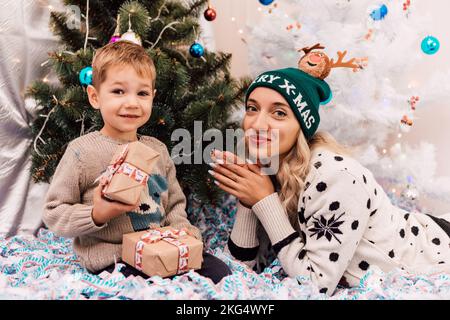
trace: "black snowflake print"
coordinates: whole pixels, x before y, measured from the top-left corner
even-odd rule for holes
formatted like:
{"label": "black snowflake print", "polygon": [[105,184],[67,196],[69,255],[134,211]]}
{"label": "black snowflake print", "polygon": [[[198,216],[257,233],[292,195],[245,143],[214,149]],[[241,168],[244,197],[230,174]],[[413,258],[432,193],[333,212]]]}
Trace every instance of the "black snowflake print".
{"label": "black snowflake print", "polygon": [[376,209],[370,213],[370,216],[373,216],[377,211],[377,209]]}
{"label": "black snowflake print", "polygon": [[365,261],[361,261],[359,264],[359,268],[364,271],[368,270],[369,266],[369,264]]}
{"label": "black snowflake print", "polygon": [[364,174],[363,176],[363,180],[365,184],[367,184],[367,180]]}
{"label": "black snowflake print", "polygon": [[404,238],[405,237],[405,233],[404,229],[401,229],[399,233],[401,238]]}
{"label": "black snowflake print", "polygon": [[394,258],[395,255],[394,250],[391,250],[388,255],[389,255],[390,258]]}
{"label": "black snowflake print", "polygon": [[434,238],[432,241],[432,243],[436,245],[440,245],[440,239],[438,238]]}
{"label": "black snowflake print", "polygon": [[321,215],[320,220],[314,217],[314,227],[307,230],[312,232],[311,236],[317,235],[317,240],[324,236],[330,243],[334,237],[341,245],[341,241],[337,238],[336,234],[343,234],[339,228],[339,226],[345,221],[338,221],[345,213],[340,214],[336,219],[334,213],[332,217],[328,220]]}
{"label": "black snowflake print", "polygon": [[322,290],[321,288],[319,292],[325,294],[328,290],[328,288],[322,288]]}
{"label": "black snowflake print", "polygon": [[329,255],[329,260],[333,262],[336,262],[339,258],[339,254],[334,252]]}
{"label": "black snowflake print", "polygon": [[367,202],[367,209],[370,209],[371,207],[371,199],[369,198]]}
{"label": "black snowflake print", "polygon": [[315,163],[314,166],[316,169],[320,168],[322,165],[323,164],[319,161]]}
{"label": "black snowflake print", "polygon": [[342,276],[342,277],[339,282],[339,286],[341,286],[345,288],[350,288],[350,284],[348,282],[345,276]]}
{"label": "black snowflake print", "polygon": [[404,217],[405,220],[408,220],[409,216],[409,212],[408,214],[405,214]]}
{"label": "black snowflake print", "polygon": [[304,224],[308,223],[308,222],[311,217],[306,218],[305,215],[305,208],[301,207],[303,208],[300,208],[300,211],[296,214],[298,214],[298,222],[300,222],[300,224]]}
{"label": "black snowflake print", "polygon": [[308,180],[305,185],[304,190],[305,191],[309,188],[310,184],[310,183]]}
{"label": "black snowflake print", "polygon": [[352,222],[351,226],[352,230],[356,230],[357,229],[359,225],[359,221],[357,220],[356,220]]}
{"label": "black snowflake print", "polygon": [[306,244],[307,240],[305,232],[301,231],[300,230],[300,234],[305,244]]}
{"label": "black snowflake print", "polygon": [[341,204],[337,201],[335,201],[331,203],[329,207],[330,212],[331,211],[335,211],[339,209],[340,205]]}
{"label": "black snowflake print", "polygon": [[317,191],[321,192],[325,191],[327,187],[326,183],[322,182],[321,182],[317,184],[316,187]]}
{"label": "black snowflake print", "polygon": [[335,156],[334,159],[337,161],[343,161],[343,157],[339,156]]}
{"label": "black snowflake print", "polygon": [[298,217],[299,221],[301,224],[305,224],[306,222],[305,215],[304,217],[305,208],[303,207],[301,207],[300,211],[298,213]]}
{"label": "black snowflake print", "polygon": [[306,250],[301,250],[298,257],[301,261],[302,260],[306,254]]}
{"label": "black snowflake print", "polygon": [[411,232],[416,236],[417,236],[419,232],[419,228],[417,226],[413,226],[411,229]]}

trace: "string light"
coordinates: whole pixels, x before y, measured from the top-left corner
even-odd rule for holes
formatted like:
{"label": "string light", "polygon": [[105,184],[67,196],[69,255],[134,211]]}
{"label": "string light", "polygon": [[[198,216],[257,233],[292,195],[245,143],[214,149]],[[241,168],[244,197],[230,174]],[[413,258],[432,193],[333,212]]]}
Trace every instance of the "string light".
{"label": "string light", "polygon": [[89,34],[89,0],[87,0],[86,5],[86,17],[85,15],[86,23],[86,35],[84,45],[84,51],[86,51],[87,45]]}

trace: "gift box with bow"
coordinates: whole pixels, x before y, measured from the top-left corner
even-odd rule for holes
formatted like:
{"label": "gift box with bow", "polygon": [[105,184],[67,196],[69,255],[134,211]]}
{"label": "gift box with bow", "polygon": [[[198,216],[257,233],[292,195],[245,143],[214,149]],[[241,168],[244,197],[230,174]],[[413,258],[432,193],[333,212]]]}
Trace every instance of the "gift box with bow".
{"label": "gift box with bow", "polygon": [[166,277],[184,273],[192,269],[200,269],[203,261],[203,243],[199,240],[189,235],[184,229],[178,230],[170,227],[152,229],[140,232],[131,233],[123,235],[122,252],[122,260],[133,267],[149,276],[156,276]]}
{"label": "gift box with bow", "polygon": [[141,193],[145,191],[148,193],[147,186],[148,177],[157,161],[160,154],[151,148],[137,140],[119,148],[113,157],[104,175],[107,179],[109,183],[102,189],[102,195],[108,199],[132,205],[137,203],[141,196]]}

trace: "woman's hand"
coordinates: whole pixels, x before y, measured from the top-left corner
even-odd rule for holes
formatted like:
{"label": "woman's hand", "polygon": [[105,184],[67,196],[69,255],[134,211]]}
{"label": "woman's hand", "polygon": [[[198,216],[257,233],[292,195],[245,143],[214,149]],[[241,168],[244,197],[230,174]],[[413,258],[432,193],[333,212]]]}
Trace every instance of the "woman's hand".
{"label": "woman's hand", "polygon": [[219,151],[215,151],[215,156],[220,160],[211,165],[214,171],[209,171],[214,178],[217,185],[224,191],[235,196],[246,206],[251,207],[259,201],[275,192],[271,179],[266,175],[261,174],[259,166],[252,164],[239,165],[234,163],[237,158],[235,155],[228,152],[224,154]]}

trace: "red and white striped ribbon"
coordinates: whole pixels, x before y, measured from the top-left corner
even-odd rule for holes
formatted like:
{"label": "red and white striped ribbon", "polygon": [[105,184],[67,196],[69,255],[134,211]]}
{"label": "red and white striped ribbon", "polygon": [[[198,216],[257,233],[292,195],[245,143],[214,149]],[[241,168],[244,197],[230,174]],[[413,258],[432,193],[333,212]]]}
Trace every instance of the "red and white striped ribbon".
{"label": "red and white striped ribbon", "polygon": [[135,268],[140,271],[142,271],[142,256],[143,248],[145,243],[155,243],[162,240],[175,246],[178,248],[179,255],[178,256],[178,263],[177,274],[184,273],[189,271],[188,265],[189,251],[189,246],[177,240],[179,237],[187,235],[187,232],[184,230],[171,229],[163,231],[158,229],[152,229],[145,233],[141,236],[141,240],[137,242],[136,246],[135,261]]}
{"label": "red and white striped ribbon", "polygon": [[118,173],[122,173],[128,176],[143,185],[146,185],[149,177],[148,174],[140,170],[134,166],[129,163],[125,162],[126,156],[128,152],[128,143],[118,157],[113,164],[109,165],[105,173],[108,183],[103,188],[102,192],[105,193],[107,190],[108,186],[111,181],[114,174]]}

